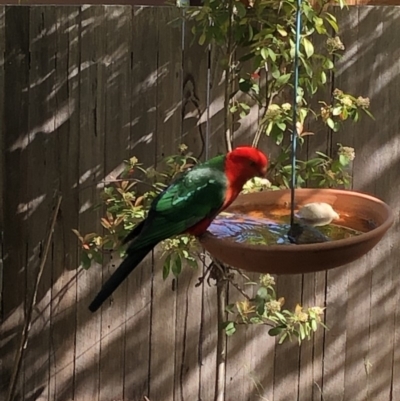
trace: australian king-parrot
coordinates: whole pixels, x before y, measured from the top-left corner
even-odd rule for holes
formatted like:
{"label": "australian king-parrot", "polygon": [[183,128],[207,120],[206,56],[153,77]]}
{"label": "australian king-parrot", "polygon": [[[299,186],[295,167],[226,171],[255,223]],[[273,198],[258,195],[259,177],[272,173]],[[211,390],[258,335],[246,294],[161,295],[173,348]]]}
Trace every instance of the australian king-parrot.
{"label": "australian king-parrot", "polygon": [[184,233],[200,236],[205,233],[214,218],[234,201],[247,181],[256,176],[266,176],[268,159],[262,152],[253,147],[244,146],[236,148],[225,155],[218,156],[196,166],[182,175],[154,199],[149,210],[147,217],[130,232],[125,239],[123,243],[130,243],[127,249],[125,258],[117,269],[105,283],[98,294],[89,306],[90,311],[95,312],[123,281],[158,243],[172,236]]}

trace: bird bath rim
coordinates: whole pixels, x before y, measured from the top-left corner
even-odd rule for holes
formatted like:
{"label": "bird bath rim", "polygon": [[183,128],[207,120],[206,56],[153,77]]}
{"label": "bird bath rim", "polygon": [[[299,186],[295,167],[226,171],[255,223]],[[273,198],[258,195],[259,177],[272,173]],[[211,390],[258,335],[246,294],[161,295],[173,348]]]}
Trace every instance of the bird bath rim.
{"label": "bird bath rim", "polygon": [[[310,202],[327,202],[340,212],[353,210],[352,214],[361,213],[361,217],[375,221],[378,226],[355,237],[320,243],[299,245],[287,244],[266,246],[234,242],[226,238],[219,238],[208,231],[200,239],[201,244],[212,255],[221,261],[235,267],[250,271],[265,272],[276,274],[299,274],[307,272],[323,271],[349,263],[359,258],[368,252],[377,244],[392,225],[395,218],[390,207],[384,202],[370,195],[361,192],[337,189],[326,189],[311,188],[307,189],[296,189],[295,196],[295,206],[298,207]],[[250,210],[259,210],[271,205],[277,206],[282,205],[287,207],[290,202],[290,190],[280,190],[241,194],[237,199],[226,211],[231,212],[240,208]]]}

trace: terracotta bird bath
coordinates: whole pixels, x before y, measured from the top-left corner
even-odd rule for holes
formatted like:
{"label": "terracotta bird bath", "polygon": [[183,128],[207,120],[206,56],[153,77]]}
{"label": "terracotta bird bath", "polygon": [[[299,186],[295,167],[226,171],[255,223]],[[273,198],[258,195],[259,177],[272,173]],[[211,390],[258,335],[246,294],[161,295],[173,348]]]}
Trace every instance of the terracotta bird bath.
{"label": "terracotta bird bath", "polygon": [[[331,189],[297,189],[295,193],[295,207],[298,208],[308,203],[315,202],[324,202],[330,204],[344,220],[348,216],[357,216],[358,221],[364,222],[366,227],[348,227],[363,231],[360,235],[338,240],[320,243],[299,245],[293,244],[271,245],[256,245],[241,243],[225,238],[219,238],[211,233],[212,227],[200,240],[205,249],[218,260],[234,267],[255,272],[277,274],[299,274],[326,270],[341,266],[356,260],[371,250],[382,238],[393,223],[393,214],[389,206],[380,200],[367,194],[351,191]],[[234,203],[226,211],[243,213],[266,210],[272,206],[290,210],[290,190],[281,190],[254,193],[240,195]]]}

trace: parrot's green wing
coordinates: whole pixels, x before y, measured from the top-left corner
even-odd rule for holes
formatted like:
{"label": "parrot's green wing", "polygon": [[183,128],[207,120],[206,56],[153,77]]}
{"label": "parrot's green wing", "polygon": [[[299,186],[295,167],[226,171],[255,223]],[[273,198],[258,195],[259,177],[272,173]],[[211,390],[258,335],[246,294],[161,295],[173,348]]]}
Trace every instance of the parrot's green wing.
{"label": "parrot's green wing", "polygon": [[189,228],[200,222],[204,219],[215,215],[221,208],[224,203],[227,185],[226,177],[222,169],[217,169],[204,164],[194,168],[176,181],[155,199],[150,210],[144,226],[139,236],[132,244],[133,248],[145,246],[151,243],[156,243],[177,234],[183,233]]}

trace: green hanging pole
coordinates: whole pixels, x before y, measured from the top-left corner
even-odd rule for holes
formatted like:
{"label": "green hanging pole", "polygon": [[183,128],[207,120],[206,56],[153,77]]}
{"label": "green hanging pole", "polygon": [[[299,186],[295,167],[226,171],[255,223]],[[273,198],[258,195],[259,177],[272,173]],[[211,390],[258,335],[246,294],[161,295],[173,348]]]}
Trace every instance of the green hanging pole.
{"label": "green hanging pole", "polygon": [[294,79],[293,102],[293,119],[292,146],[292,151],[291,160],[292,164],[291,185],[291,214],[290,223],[292,227],[294,223],[295,194],[296,180],[296,161],[297,139],[297,95],[299,83],[299,55],[300,49],[301,27],[301,0],[297,0],[296,15],[296,24],[295,28],[296,33],[295,42],[294,67]]}

